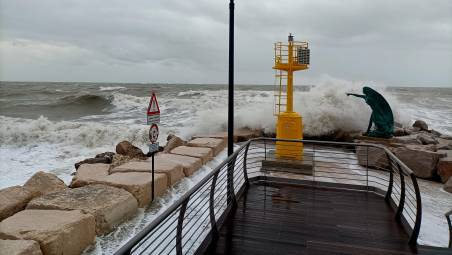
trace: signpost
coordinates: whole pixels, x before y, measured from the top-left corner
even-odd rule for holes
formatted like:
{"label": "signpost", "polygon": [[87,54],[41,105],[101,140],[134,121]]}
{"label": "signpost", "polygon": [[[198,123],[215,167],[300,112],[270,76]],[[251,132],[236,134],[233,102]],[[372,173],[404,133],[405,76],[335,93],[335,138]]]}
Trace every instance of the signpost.
{"label": "signpost", "polygon": [[151,186],[152,192],[152,202],[154,199],[154,156],[157,151],[158,153],[159,145],[158,141],[159,131],[158,125],[160,122],[160,111],[155,93],[153,91],[151,98],[147,111],[147,125],[150,125],[149,134],[149,141],[150,139],[148,156],[150,155],[152,158],[152,188]]}

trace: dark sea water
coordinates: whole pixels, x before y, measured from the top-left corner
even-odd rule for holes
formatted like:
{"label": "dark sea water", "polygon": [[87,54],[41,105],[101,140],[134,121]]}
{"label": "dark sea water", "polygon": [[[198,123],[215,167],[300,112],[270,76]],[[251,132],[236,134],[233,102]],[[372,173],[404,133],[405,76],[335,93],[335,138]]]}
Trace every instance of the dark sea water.
{"label": "dark sea water", "polygon": [[[52,171],[68,181],[74,162],[92,156],[96,153],[114,149],[115,144],[122,140],[129,140],[145,149],[147,141],[147,130],[145,114],[151,92],[156,91],[161,109],[160,142],[165,143],[167,134],[175,133],[186,138],[194,134],[221,131],[227,127],[227,85],[149,84],[61,83],[0,82],[0,151],[1,159],[0,174],[9,178],[1,178],[0,187],[20,184],[39,168]],[[362,86],[354,84],[329,84],[312,87],[297,87],[295,95],[295,109],[302,113],[305,135],[324,135],[338,129],[349,130],[365,130],[371,110],[362,100],[345,96],[345,92],[360,92]],[[423,119],[434,129],[444,133],[452,134],[452,88],[377,88],[391,104],[397,121],[408,126],[416,119]],[[275,119],[274,114],[274,86],[249,85],[243,86],[237,85],[235,95],[236,123],[237,127],[263,128],[269,131],[274,131]]]}
{"label": "dark sea water", "polygon": [[[105,151],[114,151],[115,145],[122,140],[128,140],[146,150],[149,128],[146,124],[146,109],[153,91],[157,93],[161,114],[160,134],[159,139],[161,145],[165,143],[167,134],[172,133],[187,138],[195,134],[214,132],[227,129],[227,86],[223,85],[80,83],[66,83],[0,82],[0,189],[9,186],[22,184],[39,169],[54,173],[69,184],[74,163],[83,159]],[[345,96],[346,92],[360,93],[363,85],[343,82],[333,82],[316,86],[296,88],[294,107],[303,117],[305,135],[326,135],[338,129],[356,131],[366,129],[371,111],[362,99]],[[424,119],[431,128],[452,136],[452,88],[384,88],[371,86],[383,94],[392,107],[397,122],[409,127],[417,119]],[[205,166],[192,178],[185,178],[178,187],[174,188],[171,194],[159,200],[155,208],[139,212],[138,216],[126,223],[110,234],[98,238],[94,247],[87,252],[91,254],[110,254],[135,233],[140,230],[220,162],[227,155],[222,155]],[[262,128],[269,132],[274,131],[275,122],[274,109],[274,86],[236,86],[235,97],[235,127]],[[428,226],[424,226],[421,235],[425,243],[442,245],[434,231],[443,225],[443,207],[426,214]],[[432,189],[436,187],[428,183],[422,189]],[[438,205],[433,198],[424,202]],[[446,224],[442,233],[448,232]]]}

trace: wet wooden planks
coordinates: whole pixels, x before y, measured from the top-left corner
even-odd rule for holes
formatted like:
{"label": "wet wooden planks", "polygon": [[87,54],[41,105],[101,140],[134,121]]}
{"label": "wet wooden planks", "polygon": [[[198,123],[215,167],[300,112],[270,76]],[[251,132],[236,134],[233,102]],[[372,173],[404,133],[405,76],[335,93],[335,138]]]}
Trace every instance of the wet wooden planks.
{"label": "wet wooden planks", "polygon": [[209,253],[214,254],[408,254],[412,253],[408,245],[408,236],[394,219],[394,212],[385,202],[383,197],[370,193],[356,191],[295,186],[283,186],[263,184],[252,184],[247,192],[238,202],[238,206],[220,231],[218,240],[211,245]]}

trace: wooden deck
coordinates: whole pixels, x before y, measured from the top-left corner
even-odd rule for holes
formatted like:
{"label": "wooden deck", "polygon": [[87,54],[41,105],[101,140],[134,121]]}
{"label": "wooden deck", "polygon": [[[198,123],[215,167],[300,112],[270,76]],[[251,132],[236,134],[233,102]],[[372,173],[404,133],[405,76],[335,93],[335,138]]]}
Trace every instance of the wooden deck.
{"label": "wooden deck", "polygon": [[[261,255],[270,254],[410,254],[414,252],[408,246],[408,236],[401,227],[394,219],[394,211],[387,205],[382,197],[372,193],[324,188],[318,188],[298,186],[279,186],[275,184],[268,186],[261,184],[252,184],[246,193],[238,202],[237,208],[228,219],[220,231],[219,237],[216,242],[212,243],[208,253],[213,254],[257,254]],[[419,252],[423,254],[434,254],[429,252]]]}

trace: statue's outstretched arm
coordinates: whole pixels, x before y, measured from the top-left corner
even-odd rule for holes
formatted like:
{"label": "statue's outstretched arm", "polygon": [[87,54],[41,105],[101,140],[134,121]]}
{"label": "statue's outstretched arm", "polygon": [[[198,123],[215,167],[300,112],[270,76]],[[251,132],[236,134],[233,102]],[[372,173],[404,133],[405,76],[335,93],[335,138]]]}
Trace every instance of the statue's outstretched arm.
{"label": "statue's outstretched arm", "polygon": [[364,98],[365,100],[366,96],[365,95],[361,95],[352,93],[346,93],[347,96],[351,96],[350,95],[357,97]]}

